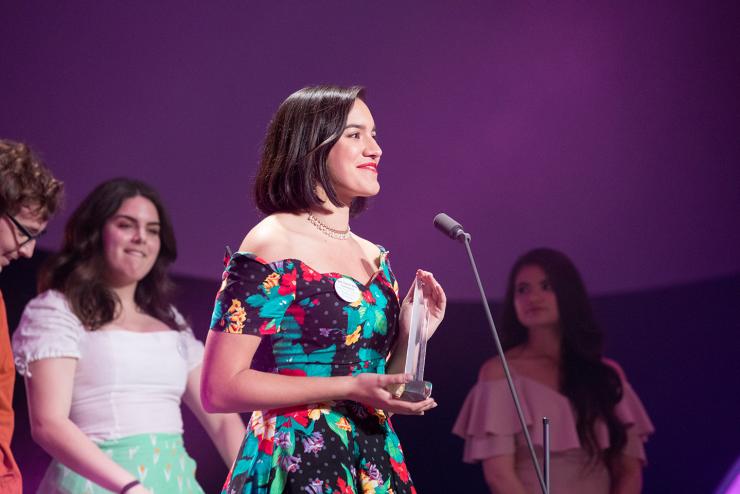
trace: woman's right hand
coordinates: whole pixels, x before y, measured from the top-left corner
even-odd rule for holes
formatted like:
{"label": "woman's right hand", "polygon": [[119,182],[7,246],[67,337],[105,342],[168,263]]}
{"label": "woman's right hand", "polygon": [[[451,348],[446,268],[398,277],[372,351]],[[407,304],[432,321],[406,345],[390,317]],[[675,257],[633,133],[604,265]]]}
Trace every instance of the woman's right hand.
{"label": "woman's right hand", "polygon": [[410,382],[410,376],[403,374],[381,374],[365,373],[350,377],[350,388],[348,394],[349,399],[387,412],[408,415],[421,415],[426,411],[436,407],[437,403],[431,397],[419,402],[409,402],[396,398],[387,388],[395,385],[404,384]]}

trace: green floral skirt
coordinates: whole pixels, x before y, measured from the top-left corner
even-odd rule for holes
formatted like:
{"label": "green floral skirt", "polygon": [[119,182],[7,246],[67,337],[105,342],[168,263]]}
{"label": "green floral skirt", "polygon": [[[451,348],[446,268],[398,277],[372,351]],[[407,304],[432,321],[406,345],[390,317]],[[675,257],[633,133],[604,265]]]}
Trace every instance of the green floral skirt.
{"label": "green floral skirt", "polygon": [[[196,463],[186,452],[181,434],[141,434],[98,443],[99,448],[111,457],[114,461],[133,474],[146,487],[154,494],[205,494],[195,478]],[[53,460],[46,472],[36,494],[108,494],[112,492],[79,475],[56,460]]]}

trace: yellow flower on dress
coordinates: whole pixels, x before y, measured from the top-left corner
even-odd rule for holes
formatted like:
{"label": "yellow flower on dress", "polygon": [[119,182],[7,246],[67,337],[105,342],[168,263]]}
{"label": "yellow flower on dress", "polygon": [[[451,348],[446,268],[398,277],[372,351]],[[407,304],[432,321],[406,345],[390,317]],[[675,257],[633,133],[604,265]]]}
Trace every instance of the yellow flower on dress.
{"label": "yellow flower on dress", "polygon": [[378,484],[377,480],[370,478],[368,474],[364,471],[360,471],[360,475],[362,490],[362,494],[375,494]]}
{"label": "yellow flower on dress", "polygon": [[387,419],[387,417],[384,411],[380,409],[375,409],[374,411],[374,415],[378,418],[380,423],[384,423]]}
{"label": "yellow flower on dress", "polygon": [[263,414],[259,411],[254,411],[250,419],[248,429],[252,430],[256,437],[261,440],[269,440],[273,438],[275,434],[276,421],[274,417],[265,418]]}
{"label": "yellow flower on dress", "polygon": [[227,329],[228,333],[242,333],[242,332],[246,318],[246,312],[241,303],[238,299],[233,299],[230,307],[227,312],[229,315],[229,325]]}
{"label": "yellow flower on dress", "polygon": [[346,418],[346,417],[342,416],[337,422],[336,425],[341,429],[346,431],[351,432],[352,428],[349,422]]}
{"label": "yellow flower on dress", "polygon": [[278,273],[273,272],[264,280],[262,284],[265,291],[268,292],[272,288],[279,285],[280,277]]}
{"label": "yellow flower on dress", "polygon": [[348,335],[346,335],[345,342],[347,346],[355,344],[359,339],[360,338],[361,330],[361,325],[358,325],[355,331]]}
{"label": "yellow flower on dress", "polygon": [[320,404],[317,404],[315,408],[309,408],[308,412],[308,416],[311,420],[315,421],[319,419],[322,414],[329,414],[331,411],[330,405],[323,403]]}

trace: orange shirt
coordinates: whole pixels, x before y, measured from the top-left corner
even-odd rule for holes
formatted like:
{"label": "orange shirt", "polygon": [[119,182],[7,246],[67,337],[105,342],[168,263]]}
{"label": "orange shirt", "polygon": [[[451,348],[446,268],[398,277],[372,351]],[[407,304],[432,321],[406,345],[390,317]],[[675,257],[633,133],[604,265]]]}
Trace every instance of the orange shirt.
{"label": "orange shirt", "polygon": [[20,494],[22,490],[22,482],[20,472],[10,449],[10,445],[14,427],[14,414],[12,406],[15,380],[15,369],[4,300],[0,291],[0,494]]}

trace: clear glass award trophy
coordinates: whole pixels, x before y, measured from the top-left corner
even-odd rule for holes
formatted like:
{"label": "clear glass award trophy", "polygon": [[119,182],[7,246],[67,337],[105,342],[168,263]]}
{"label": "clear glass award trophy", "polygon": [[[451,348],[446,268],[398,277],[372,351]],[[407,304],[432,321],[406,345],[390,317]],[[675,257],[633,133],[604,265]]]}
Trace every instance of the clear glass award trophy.
{"label": "clear glass award trophy", "polygon": [[427,301],[424,296],[422,280],[416,277],[414,291],[408,345],[404,372],[413,376],[411,381],[400,387],[399,391],[401,400],[415,402],[421,401],[431,396],[432,384],[423,378],[427,343],[428,313]]}

